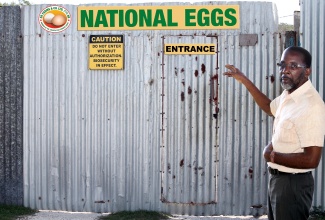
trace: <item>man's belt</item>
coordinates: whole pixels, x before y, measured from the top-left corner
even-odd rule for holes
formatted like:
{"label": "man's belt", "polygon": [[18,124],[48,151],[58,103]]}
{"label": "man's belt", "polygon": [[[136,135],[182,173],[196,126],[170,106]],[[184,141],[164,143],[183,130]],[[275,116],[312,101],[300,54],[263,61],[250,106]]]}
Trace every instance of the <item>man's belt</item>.
{"label": "man's belt", "polygon": [[270,167],[268,167],[268,170],[270,174],[275,175],[298,175],[311,174],[311,171],[302,173],[288,173],[277,170],[279,169],[274,169]]}

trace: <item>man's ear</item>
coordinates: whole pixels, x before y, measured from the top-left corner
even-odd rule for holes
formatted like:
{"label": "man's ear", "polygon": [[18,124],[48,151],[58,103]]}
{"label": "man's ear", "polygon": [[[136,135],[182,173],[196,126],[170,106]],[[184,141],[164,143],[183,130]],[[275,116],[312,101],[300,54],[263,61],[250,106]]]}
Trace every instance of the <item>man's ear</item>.
{"label": "man's ear", "polygon": [[305,73],[306,76],[309,77],[311,73],[311,67],[309,68],[304,69],[306,70]]}

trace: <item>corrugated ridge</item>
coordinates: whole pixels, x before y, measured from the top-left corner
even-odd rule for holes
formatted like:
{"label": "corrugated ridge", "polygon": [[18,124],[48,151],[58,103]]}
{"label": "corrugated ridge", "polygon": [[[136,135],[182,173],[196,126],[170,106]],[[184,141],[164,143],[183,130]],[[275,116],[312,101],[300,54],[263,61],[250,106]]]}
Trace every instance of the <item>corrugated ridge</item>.
{"label": "corrugated ridge", "polygon": [[16,7],[0,7],[0,46],[1,50],[0,57],[0,139],[0,203],[14,205],[23,205],[23,131],[22,127],[23,121],[22,115],[23,111],[22,107],[23,99],[23,95],[22,91],[23,87],[23,79],[22,68],[23,64],[22,59],[22,38],[20,28],[21,24],[20,22],[21,16],[20,9],[17,5]]}

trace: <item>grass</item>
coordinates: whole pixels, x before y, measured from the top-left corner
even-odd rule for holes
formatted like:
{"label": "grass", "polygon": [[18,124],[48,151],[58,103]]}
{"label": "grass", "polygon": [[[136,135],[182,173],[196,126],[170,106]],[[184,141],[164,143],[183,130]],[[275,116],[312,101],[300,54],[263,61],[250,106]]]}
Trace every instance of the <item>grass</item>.
{"label": "grass", "polygon": [[3,220],[13,220],[21,216],[34,214],[37,211],[32,209],[20,206],[8,205],[0,205],[0,219]]}
{"label": "grass", "polygon": [[[173,217],[167,214],[153,211],[138,210],[140,211],[123,211],[110,214],[106,216],[102,216],[97,219],[101,220],[156,220],[169,219]],[[23,216],[35,214],[37,211],[32,209],[20,206],[6,205],[0,205],[0,220],[14,220],[18,218]],[[323,210],[321,206],[317,207],[314,206],[310,214],[309,220],[325,220],[325,210]]]}
{"label": "grass", "polygon": [[109,215],[100,217],[99,219],[102,220],[155,220],[168,219],[171,217],[170,215],[158,212],[152,211],[138,210],[140,211],[133,211],[135,212],[129,211],[124,211],[113,213]]}
{"label": "grass", "polygon": [[317,206],[314,206],[312,212],[311,210],[309,220],[325,220],[325,210],[323,210],[321,206],[315,207]]}
{"label": "grass", "polygon": [[[100,217],[99,219],[102,220],[155,220],[168,219],[172,218],[172,216],[164,213],[161,213],[153,211],[149,211],[139,210],[141,211],[136,211],[134,212],[130,211],[126,211],[118,212],[105,216]],[[310,215],[309,220],[325,220],[325,211],[324,209],[323,211],[321,207],[313,207],[313,209],[310,213]]]}

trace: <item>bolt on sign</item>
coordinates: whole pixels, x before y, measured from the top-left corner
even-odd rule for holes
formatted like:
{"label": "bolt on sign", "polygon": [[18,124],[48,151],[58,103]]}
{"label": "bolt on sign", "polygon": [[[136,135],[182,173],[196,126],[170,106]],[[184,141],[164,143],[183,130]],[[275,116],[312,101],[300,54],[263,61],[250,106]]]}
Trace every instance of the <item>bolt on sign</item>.
{"label": "bolt on sign", "polygon": [[189,29],[239,29],[239,5],[190,5],[185,6],[104,6],[78,6],[78,30],[152,30],[156,29],[165,30],[174,30],[178,29],[182,30]]}
{"label": "bolt on sign", "polygon": [[123,35],[90,35],[89,44],[89,69],[100,70],[120,70],[124,68],[124,42]]}

